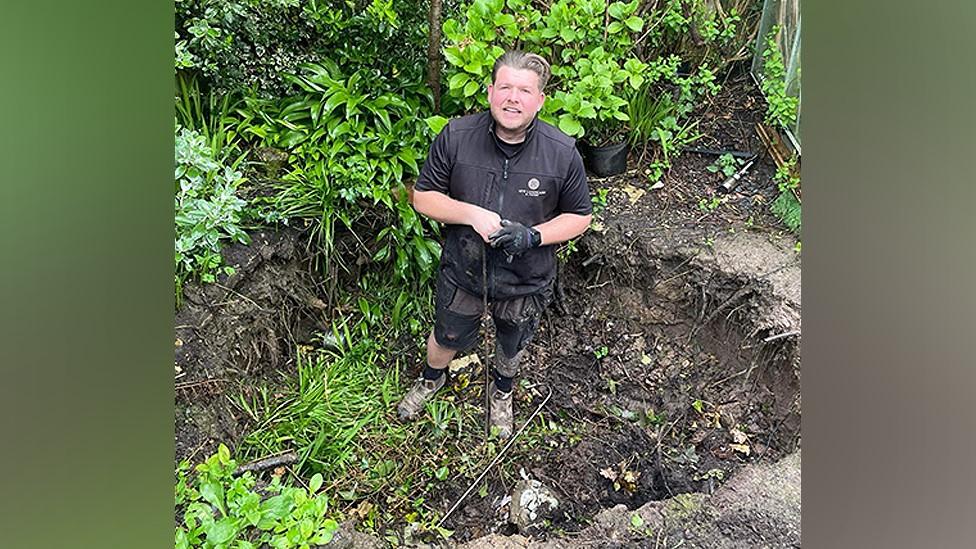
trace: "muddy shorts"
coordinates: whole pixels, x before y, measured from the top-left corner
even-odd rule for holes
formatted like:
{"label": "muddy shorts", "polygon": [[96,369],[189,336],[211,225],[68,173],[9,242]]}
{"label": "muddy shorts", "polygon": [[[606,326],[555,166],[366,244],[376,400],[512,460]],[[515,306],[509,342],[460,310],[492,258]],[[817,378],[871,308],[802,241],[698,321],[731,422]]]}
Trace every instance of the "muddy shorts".
{"label": "muddy shorts", "polygon": [[[460,288],[449,281],[441,274],[437,278],[436,295],[436,315],[434,335],[438,344],[449,349],[460,351],[473,350],[478,343],[480,323],[484,306],[483,299]],[[538,293],[499,301],[489,301],[489,309],[496,328],[496,339],[506,356],[513,357],[529,343],[538,326],[543,312],[552,300],[553,293],[551,284]]]}

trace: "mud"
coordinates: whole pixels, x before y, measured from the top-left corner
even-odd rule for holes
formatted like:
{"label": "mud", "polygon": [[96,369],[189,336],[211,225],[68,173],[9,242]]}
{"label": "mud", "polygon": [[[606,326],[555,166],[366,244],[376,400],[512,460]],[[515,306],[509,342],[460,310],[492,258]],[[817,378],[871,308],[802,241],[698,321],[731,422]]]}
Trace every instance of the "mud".
{"label": "mud", "polygon": [[[620,504],[632,509],[686,492],[712,493],[746,463],[773,461],[798,449],[800,424],[799,331],[799,266],[792,250],[749,234],[721,236],[710,248],[660,247],[651,241],[636,242],[621,254],[606,253],[628,238],[626,221],[620,219],[600,233],[586,235],[561,275],[565,293],[562,313],[554,306],[529,349],[523,376],[532,382],[550,386],[554,394],[544,413],[545,418],[566,426],[575,436],[552,433],[548,445],[533,446],[532,451],[509,464],[510,470],[522,469],[554,490],[560,501],[559,512],[545,528],[528,531],[535,540],[582,529],[601,510]],[[468,502],[464,513],[445,524],[463,534],[511,533],[495,506],[509,488],[505,478],[497,478],[487,498]],[[632,487],[615,487],[611,477],[629,471],[638,478]],[[516,417],[524,419],[535,404],[526,398],[518,402]]]}
{"label": "mud", "polygon": [[296,344],[309,342],[316,330],[323,330],[325,304],[320,298],[302,248],[306,239],[298,230],[252,232],[251,246],[235,244],[224,249],[225,262],[237,270],[232,276],[221,275],[216,284],[190,284],[185,289],[182,306],[175,316],[175,359],[176,375],[175,430],[176,462],[186,459],[196,463],[213,453],[221,442],[233,447],[247,429],[246,422],[233,407],[229,397],[265,380],[273,382],[289,364]]}

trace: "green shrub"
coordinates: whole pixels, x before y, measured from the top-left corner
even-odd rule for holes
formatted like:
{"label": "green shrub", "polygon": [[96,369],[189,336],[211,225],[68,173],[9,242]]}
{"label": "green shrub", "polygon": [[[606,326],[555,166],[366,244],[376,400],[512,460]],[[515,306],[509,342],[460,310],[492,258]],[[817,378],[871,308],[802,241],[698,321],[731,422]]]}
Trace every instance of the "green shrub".
{"label": "green shrub", "polygon": [[185,462],[178,467],[175,491],[175,504],[178,523],[175,532],[175,545],[176,549],[233,547],[238,549],[264,547],[281,548],[295,548],[329,543],[338,527],[336,520],[328,516],[330,505],[326,495],[317,493],[322,485],[322,476],[317,474],[310,479],[308,489],[282,485],[280,477],[274,477],[268,487],[258,490],[252,473],[247,472],[236,478],[232,476],[238,464],[231,459],[229,449],[221,443],[218,452],[196,467],[194,475],[189,475],[189,464]]}
{"label": "green shrub", "polygon": [[370,68],[384,74],[419,81],[424,72],[426,39],[426,7],[417,0],[373,0],[366,2],[279,0],[176,0],[176,66],[177,70],[197,72],[204,80],[206,89],[214,88],[222,92],[250,87],[263,97],[285,96],[295,91],[281,75],[296,72],[300,64],[319,61],[329,56],[346,60],[352,65]]}
{"label": "green shrub", "polygon": [[[714,70],[706,63],[700,63],[691,74],[679,75],[681,57],[663,53],[663,47],[653,48],[657,55],[644,61],[637,53],[638,39],[659,46],[669,40],[668,35],[687,32],[690,22],[684,16],[680,3],[670,2],[639,15],[639,1],[606,3],[601,0],[556,0],[542,12],[527,0],[475,0],[461,7],[460,16],[444,21],[444,34],[447,41],[444,54],[449,66],[447,72],[449,92],[463,112],[488,106],[484,91],[489,82],[494,60],[505,50],[516,46],[544,56],[552,63],[552,78],[540,118],[555,125],[571,136],[584,137],[596,146],[613,141],[628,132],[627,125],[641,124],[630,115],[635,109],[630,106],[637,90],[651,90],[654,84],[662,84],[655,93],[674,95],[675,121],[667,130],[674,134],[685,125],[677,119],[690,113],[701,97],[715,94],[718,89]],[[738,20],[737,16],[727,18],[708,35],[711,42],[726,40],[733,34]],[[649,127],[630,133],[630,141],[651,139]]]}
{"label": "green shrub", "polygon": [[786,91],[789,85],[783,58],[775,39],[780,30],[780,26],[774,26],[770,31],[765,40],[765,48],[762,54],[764,61],[761,82],[761,89],[767,100],[767,111],[765,117],[766,122],[784,129],[793,129],[796,123],[797,111],[799,103],[799,98],[788,95]]}
{"label": "green shrub", "polygon": [[435,241],[427,237],[418,217],[407,202],[405,179],[416,175],[433,135],[421,115],[431,110],[432,101],[428,90],[420,84],[396,83],[363,69],[346,72],[332,61],[303,65],[299,74],[286,76],[302,93],[278,100],[249,97],[238,113],[240,119],[235,131],[259,145],[286,150],[289,156],[285,175],[273,183],[275,194],[263,207],[283,219],[304,219],[314,222],[314,243],[322,252],[324,273],[330,274],[336,221],[351,229],[363,216],[379,217],[386,228],[379,232],[376,260],[394,260],[397,274],[405,281],[423,283],[433,275],[440,249]]}
{"label": "green shrub", "polygon": [[[447,72],[449,92],[458,99],[464,111],[487,106],[484,90],[489,83],[494,60],[505,50],[520,44],[522,48],[543,55],[552,63],[551,90],[540,117],[570,135],[580,137],[588,133],[591,141],[600,142],[621,133],[622,123],[630,119],[626,111],[627,101],[622,96],[627,88],[639,88],[646,78],[647,65],[629,51],[635,36],[644,26],[644,20],[635,14],[639,0],[628,3],[613,2],[608,8],[603,0],[557,0],[543,13],[526,0],[476,0],[461,9],[462,17],[449,19],[442,25],[448,44],[443,52],[450,66]],[[604,27],[605,9],[611,22]]]}
{"label": "green shrub", "polygon": [[[185,280],[193,278],[212,283],[223,264],[220,252],[222,241],[230,240],[245,243],[251,242],[248,236],[240,227],[240,219],[246,203],[236,195],[236,188],[243,179],[241,173],[228,166],[223,166],[213,158],[213,153],[203,136],[192,130],[182,128],[177,124],[175,128],[175,216],[176,236],[175,240],[176,294],[178,304]],[[229,274],[234,271],[230,266],[224,266],[223,270]]]}

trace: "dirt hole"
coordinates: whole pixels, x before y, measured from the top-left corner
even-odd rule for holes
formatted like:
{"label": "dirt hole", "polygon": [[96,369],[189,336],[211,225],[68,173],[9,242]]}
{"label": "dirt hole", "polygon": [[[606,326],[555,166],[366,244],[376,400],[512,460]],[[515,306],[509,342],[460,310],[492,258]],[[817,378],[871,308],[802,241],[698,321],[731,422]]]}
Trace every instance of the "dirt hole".
{"label": "dirt hole", "polygon": [[[604,256],[584,238],[581,246],[560,269],[561,293],[543,320],[521,372],[526,382],[552,388],[552,397],[541,414],[497,470],[487,476],[486,490],[472,497],[445,522],[460,542],[493,532],[512,533],[503,502],[522,473],[545,484],[559,499],[558,509],[530,531],[539,538],[580,531],[599,510],[623,503],[631,508],[686,492],[711,492],[745,463],[760,460],[775,460],[795,450],[799,443],[799,352],[797,338],[777,334],[766,318],[772,290],[762,279],[725,271],[687,254]],[[189,288],[176,320],[176,458],[200,461],[222,442],[233,445],[248,427],[228,399],[255,380],[285,383],[296,344],[314,343],[316,333],[327,330],[327,316],[298,232],[258,232],[251,247],[231,247],[228,262],[238,266],[238,273],[216,285]],[[445,511],[469,485],[470,478],[445,481],[430,505]],[[541,391],[521,390],[516,405],[517,427],[540,402]],[[484,393],[474,392],[466,398],[479,407]],[[405,380],[417,375],[415,369],[400,375]]]}

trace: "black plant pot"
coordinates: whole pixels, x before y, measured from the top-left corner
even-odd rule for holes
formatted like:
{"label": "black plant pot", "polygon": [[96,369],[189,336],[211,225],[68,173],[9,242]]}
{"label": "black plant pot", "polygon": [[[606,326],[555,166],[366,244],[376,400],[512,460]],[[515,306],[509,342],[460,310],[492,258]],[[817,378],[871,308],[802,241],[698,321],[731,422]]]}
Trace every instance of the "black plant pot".
{"label": "black plant pot", "polygon": [[586,169],[596,176],[603,177],[619,174],[625,172],[629,146],[627,142],[599,147],[594,147],[580,140],[578,147],[583,158]]}

